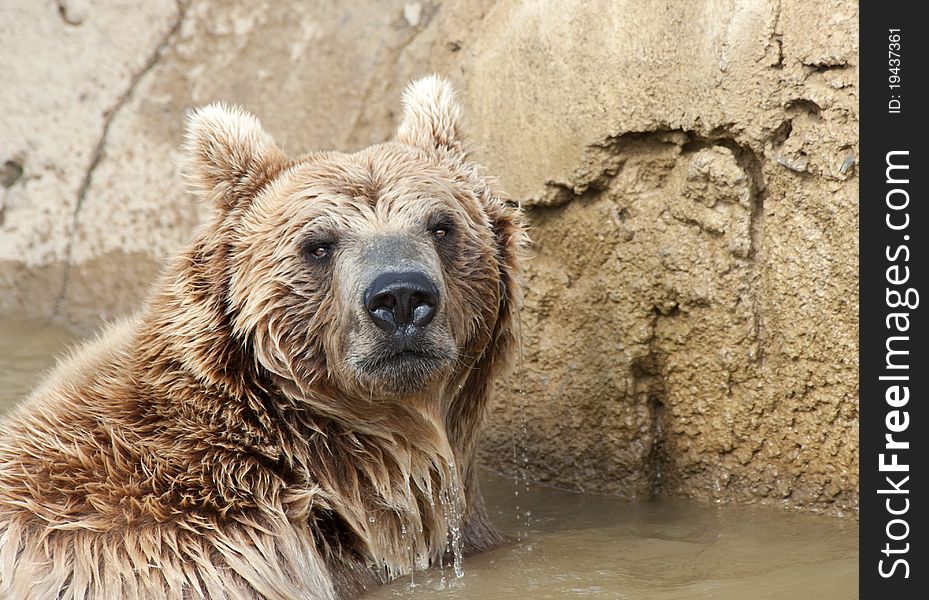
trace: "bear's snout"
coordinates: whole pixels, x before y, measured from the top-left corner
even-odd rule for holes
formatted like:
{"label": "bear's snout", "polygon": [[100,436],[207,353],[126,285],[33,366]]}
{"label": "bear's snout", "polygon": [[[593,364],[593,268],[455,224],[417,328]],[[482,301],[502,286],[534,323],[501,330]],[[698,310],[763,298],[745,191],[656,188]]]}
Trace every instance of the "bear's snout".
{"label": "bear's snout", "polygon": [[431,322],[437,311],[440,299],[438,289],[425,273],[413,271],[414,272],[389,272],[378,275],[364,293],[364,304],[372,321],[381,329],[391,334],[400,333],[405,337],[415,334],[416,330],[424,328]]}

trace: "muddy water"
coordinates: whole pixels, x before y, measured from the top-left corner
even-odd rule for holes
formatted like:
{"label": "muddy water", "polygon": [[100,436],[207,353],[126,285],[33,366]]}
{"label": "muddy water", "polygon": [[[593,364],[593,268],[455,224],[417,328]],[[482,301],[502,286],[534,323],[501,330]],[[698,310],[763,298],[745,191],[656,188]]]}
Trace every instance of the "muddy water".
{"label": "muddy water", "polygon": [[[630,503],[607,497],[565,492],[487,474],[482,487],[494,521],[509,537],[511,542],[496,551],[464,559],[464,576],[458,579],[451,567],[406,578],[372,592],[365,599],[515,599],[608,598],[645,600],[728,599],[836,600],[858,598],[857,523],[810,515],[789,513],[774,509],[720,507],[685,501]],[[0,317],[0,413],[5,411],[28,393],[72,337],[67,331],[35,322]]]}
{"label": "muddy water", "polygon": [[41,379],[43,374],[53,366],[56,360],[77,338],[66,329],[46,324],[41,321],[0,316],[0,413],[4,413],[28,394]]}
{"label": "muddy water", "polygon": [[526,494],[524,483],[488,475],[483,489],[495,523],[512,539],[502,549],[464,559],[464,578],[456,579],[450,569],[425,573],[393,583],[370,594],[366,599],[506,599],[613,598],[652,600],[726,599],[739,600],[770,599],[849,599],[858,597],[857,523],[767,509],[713,506],[689,501],[627,502],[607,497],[559,491],[535,485]]}

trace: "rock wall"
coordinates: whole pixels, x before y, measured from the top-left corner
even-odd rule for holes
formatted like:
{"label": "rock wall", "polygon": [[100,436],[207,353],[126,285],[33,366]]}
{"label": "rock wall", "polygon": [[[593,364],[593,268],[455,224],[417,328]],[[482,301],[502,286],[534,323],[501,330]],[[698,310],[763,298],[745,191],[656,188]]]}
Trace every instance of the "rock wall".
{"label": "rock wall", "polygon": [[478,156],[528,212],[534,241],[522,321],[523,349],[517,372],[502,384],[484,447],[485,462],[496,468],[565,487],[645,498],[656,493],[720,501],[765,502],[842,514],[858,508],[857,261],[857,2],[843,1],[713,0],[698,2],[467,0],[440,3],[367,0],[300,2],[106,0],[101,2],[12,0],[0,7],[0,68],[7,84],[0,91],[0,311],[40,313],[85,329],[136,307],[164,258],[185,240],[201,217],[174,172],[185,110],[218,98],[251,108],[287,150],[352,149],[392,137],[401,89],[410,78],[435,71],[453,78],[464,100]]}

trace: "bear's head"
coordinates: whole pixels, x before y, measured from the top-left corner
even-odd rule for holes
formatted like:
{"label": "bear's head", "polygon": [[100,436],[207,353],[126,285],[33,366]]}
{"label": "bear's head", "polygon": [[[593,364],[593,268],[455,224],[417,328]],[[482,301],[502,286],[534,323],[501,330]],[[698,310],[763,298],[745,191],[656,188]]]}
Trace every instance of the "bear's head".
{"label": "bear's head", "polygon": [[197,110],[190,119],[186,143],[186,173],[195,191],[214,207],[208,242],[221,285],[213,285],[234,337],[287,394],[306,397],[319,393],[374,402],[455,397],[450,391],[487,386],[470,378],[490,380],[513,348],[513,312],[518,302],[517,254],[524,235],[517,208],[506,201],[480,167],[470,162],[461,131],[461,112],[448,83],[434,76],[413,82],[404,95],[405,114],[395,140],[353,153],[319,152],[287,159],[253,116],[237,108],[216,104]]}

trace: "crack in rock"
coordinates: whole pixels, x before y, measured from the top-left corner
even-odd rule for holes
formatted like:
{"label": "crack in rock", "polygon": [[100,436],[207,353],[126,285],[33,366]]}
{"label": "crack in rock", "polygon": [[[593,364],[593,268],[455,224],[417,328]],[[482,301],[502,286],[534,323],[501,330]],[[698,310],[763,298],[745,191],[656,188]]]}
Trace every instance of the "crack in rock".
{"label": "crack in rock", "polygon": [[[51,318],[55,318],[60,315],[70,284],[74,244],[79,222],[80,212],[92,181],[94,172],[105,154],[105,148],[111,126],[116,117],[133,96],[135,90],[143,78],[154,68],[165,51],[176,37],[182,26],[190,1],[183,2],[179,0],[176,5],[178,13],[175,22],[156,46],[155,49],[142,66],[131,78],[125,92],[117,99],[112,108],[106,111],[102,132],[94,149],[90,163],[78,189],[77,198],[72,216],[69,236],[65,250],[64,267],[61,285],[52,309]],[[59,2],[59,6],[67,5],[67,2]],[[62,15],[66,14],[62,8]]]}

